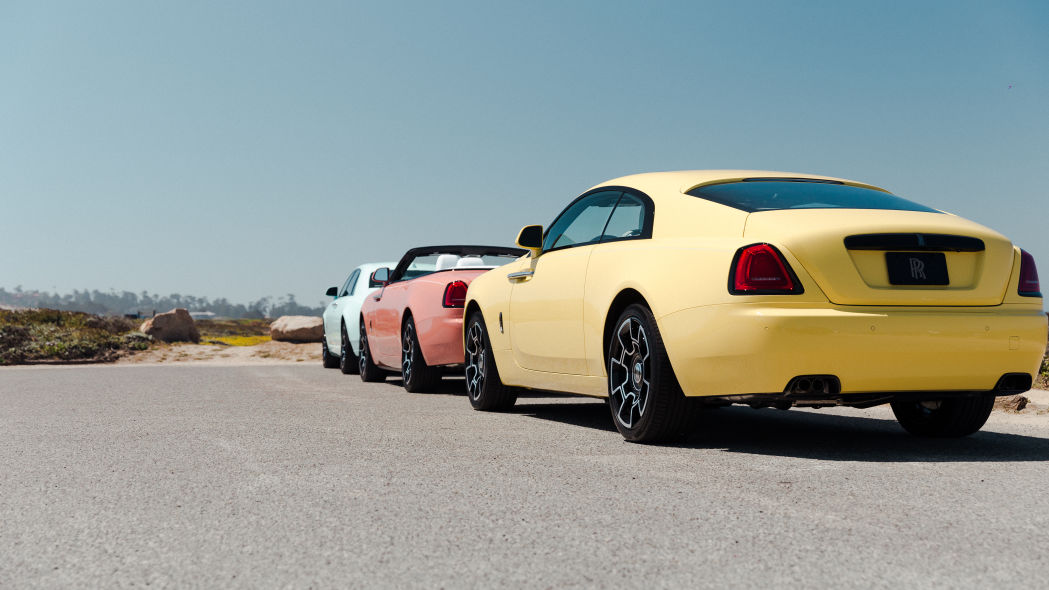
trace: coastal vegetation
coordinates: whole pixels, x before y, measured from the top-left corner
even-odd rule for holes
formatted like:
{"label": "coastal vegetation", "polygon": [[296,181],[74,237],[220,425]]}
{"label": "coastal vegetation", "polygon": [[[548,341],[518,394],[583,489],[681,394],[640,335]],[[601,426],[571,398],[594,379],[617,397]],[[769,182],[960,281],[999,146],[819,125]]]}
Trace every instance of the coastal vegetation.
{"label": "coastal vegetation", "polygon": [[162,312],[177,308],[184,308],[192,312],[211,312],[217,317],[258,319],[279,317],[283,315],[320,315],[323,311],[323,303],[313,306],[299,304],[291,293],[279,298],[264,297],[246,304],[233,303],[224,298],[213,299],[189,295],[175,294],[162,296],[144,291],[138,294],[128,291],[122,291],[76,290],[66,294],[50,293],[46,291],[26,290],[19,286],[10,291],[0,287],[0,306],[10,306],[20,308],[44,308],[65,311],[77,311],[100,315],[132,315],[149,318],[154,312]]}
{"label": "coastal vegetation", "polygon": [[47,362],[102,361],[113,360],[131,351],[144,350],[150,347],[152,338],[138,331],[138,322],[121,317],[109,316],[100,316],[79,312],[40,309],[36,310],[0,310],[0,365]]}
{"label": "coastal vegetation", "polygon": [[206,343],[233,346],[253,346],[270,340],[270,319],[243,319],[211,320],[197,320],[196,324],[201,335],[201,342]]}

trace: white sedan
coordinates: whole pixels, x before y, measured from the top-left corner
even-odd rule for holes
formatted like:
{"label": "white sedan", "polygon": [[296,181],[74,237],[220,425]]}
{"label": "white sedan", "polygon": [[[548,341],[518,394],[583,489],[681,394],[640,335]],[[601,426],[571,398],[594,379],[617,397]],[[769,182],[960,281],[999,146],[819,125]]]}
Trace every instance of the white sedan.
{"label": "white sedan", "polygon": [[[324,337],[322,347],[322,361],[325,368],[339,367],[344,374],[355,374],[359,372],[357,354],[359,350],[359,335],[358,324],[361,307],[367,295],[373,292],[382,285],[373,281],[372,276],[376,269],[395,267],[393,262],[365,263],[354,269],[342,286],[329,288],[326,295],[335,298],[325,309],[323,313]],[[348,331],[347,326],[353,327]]]}

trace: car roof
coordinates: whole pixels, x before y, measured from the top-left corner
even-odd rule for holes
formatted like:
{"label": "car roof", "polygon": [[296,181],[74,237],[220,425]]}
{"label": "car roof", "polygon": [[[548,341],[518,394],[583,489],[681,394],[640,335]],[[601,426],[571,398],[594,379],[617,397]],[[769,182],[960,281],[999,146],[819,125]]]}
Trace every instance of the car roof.
{"label": "car roof", "polygon": [[761,170],[687,170],[644,173],[618,177],[596,185],[590,189],[608,186],[625,186],[634,188],[648,194],[655,200],[659,194],[676,193],[685,193],[700,186],[744,180],[750,178],[771,178],[827,180],[885,192],[889,191],[873,185],[841,178],[803,173]]}
{"label": "car roof", "polygon": [[365,271],[375,270],[382,267],[393,268],[396,264],[396,262],[370,262],[359,265],[355,268]]}

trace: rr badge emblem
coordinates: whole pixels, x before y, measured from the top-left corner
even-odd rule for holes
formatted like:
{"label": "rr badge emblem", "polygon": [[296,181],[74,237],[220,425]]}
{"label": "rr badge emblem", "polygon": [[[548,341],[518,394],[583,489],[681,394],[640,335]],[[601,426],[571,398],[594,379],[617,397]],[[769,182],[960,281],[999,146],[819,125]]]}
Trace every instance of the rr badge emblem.
{"label": "rr badge emblem", "polygon": [[919,259],[911,257],[909,258],[910,272],[912,278],[916,280],[923,280],[927,279],[925,272],[925,263]]}

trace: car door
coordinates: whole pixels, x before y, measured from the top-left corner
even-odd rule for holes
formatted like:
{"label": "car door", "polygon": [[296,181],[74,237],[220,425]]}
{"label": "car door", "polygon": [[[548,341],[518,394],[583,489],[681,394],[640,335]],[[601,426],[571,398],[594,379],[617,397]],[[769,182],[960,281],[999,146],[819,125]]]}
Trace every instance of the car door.
{"label": "car door", "polygon": [[595,245],[600,242],[609,218],[620,196],[620,190],[599,190],[583,195],[567,207],[551,225],[544,239],[542,254],[533,260],[529,273],[515,273],[511,290],[509,307],[510,337],[515,360],[521,367],[532,370],[567,374],[584,375],[587,371],[583,334],[583,297],[588,260]]}
{"label": "car door", "polygon": [[348,302],[347,296],[352,290],[355,282],[360,274],[360,268],[354,270],[338,291],[336,297],[326,308],[322,315],[324,324],[324,332],[329,350],[336,354],[341,351],[341,322],[344,308]]}
{"label": "car door", "polygon": [[382,287],[369,296],[377,303],[373,306],[368,331],[369,345],[372,349],[373,361],[390,368],[400,368],[401,345],[400,340],[400,323],[411,281],[398,281]]}

